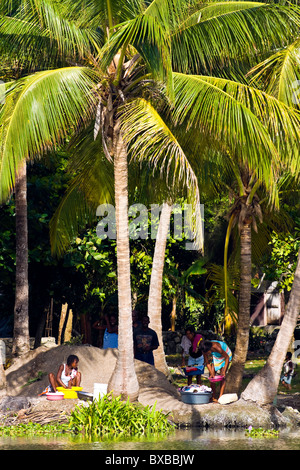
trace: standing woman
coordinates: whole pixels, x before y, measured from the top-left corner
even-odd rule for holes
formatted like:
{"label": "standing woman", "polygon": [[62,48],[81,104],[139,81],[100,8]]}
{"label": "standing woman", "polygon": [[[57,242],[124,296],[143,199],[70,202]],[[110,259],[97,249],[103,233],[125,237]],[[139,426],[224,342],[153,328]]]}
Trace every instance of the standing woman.
{"label": "standing woman", "polygon": [[[225,376],[232,358],[232,353],[230,349],[226,343],[222,341],[214,340],[206,340],[200,343],[200,350],[202,351],[204,358],[204,363],[207,367],[209,372],[209,377],[211,378],[215,377],[216,374],[224,377],[220,383],[220,391],[219,398],[223,395],[225,386]],[[215,383],[211,382],[211,386],[213,393],[212,399],[216,402],[217,400],[215,396]],[[210,353],[214,362],[210,363],[209,358]]]}
{"label": "standing woman", "polygon": [[114,348],[118,348],[118,325],[117,318],[113,313],[109,316],[105,315],[106,326],[103,339],[103,349]]}
{"label": "standing woman", "polygon": [[[200,348],[200,345],[203,340],[203,336],[195,331],[195,328],[192,326],[188,326],[185,331],[185,334],[188,340],[190,341],[191,345],[189,350],[188,367],[194,367],[198,369],[198,374],[194,374],[196,375],[197,384],[201,386],[201,376],[204,372],[204,361],[203,354]],[[193,375],[188,375],[188,385],[192,384]]]}

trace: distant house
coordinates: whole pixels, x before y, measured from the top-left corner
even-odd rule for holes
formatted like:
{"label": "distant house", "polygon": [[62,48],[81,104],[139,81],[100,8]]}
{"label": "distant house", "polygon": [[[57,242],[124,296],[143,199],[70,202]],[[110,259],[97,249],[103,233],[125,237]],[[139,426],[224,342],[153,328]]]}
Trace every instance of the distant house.
{"label": "distant house", "polygon": [[252,289],[251,310],[250,325],[255,326],[280,325],[284,316],[285,308],[284,296],[283,292],[279,292],[277,287],[278,283],[269,281],[262,281],[258,289]]}

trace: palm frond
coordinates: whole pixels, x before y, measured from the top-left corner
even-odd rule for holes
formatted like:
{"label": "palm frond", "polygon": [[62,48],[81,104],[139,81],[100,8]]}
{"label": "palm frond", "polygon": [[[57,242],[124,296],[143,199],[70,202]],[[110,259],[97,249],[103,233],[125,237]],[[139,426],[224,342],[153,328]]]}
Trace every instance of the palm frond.
{"label": "palm frond", "polygon": [[14,186],[15,174],[21,161],[25,159],[31,159],[36,158],[61,143],[66,136],[77,132],[78,127],[89,121],[94,113],[96,97],[92,92],[94,85],[94,77],[89,69],[78,67],[70,67],[62,69],[50,70],[37,73],[15,82],[6,95],[5,103],[0,113],[0,200],[3,201],[8,195]]}
{"label": "palm frond", "polygon": [[162,25],[158,22],[156,18],[150,15],[141,14],[135,17],[134,19],[118,25],[117,31],[113,34],[108,42],[103,48],[99,57],[99,65],[103,71],[108,68],[114,58],[121,50],[125,53],[126,48],[130,46],[134,48],[141,56],[147,65],[149,71],[152,75],[154,79],[159,80],[166,84],[171,97],[172,95],[173,86],[172,79],[172,69],[170,47],[168,36]]}
{"label": "palm frond", "polygon": [[269,94],[275,97],[290,107],[299,107],[300,102],[299,95],[300,72],[299,59],[300,40],[298,39],[287,47],[277,52],[265,60],[254,67],[249,73],[250,77],[252,76],[252,83],[261,83],[262,88]]}
{"label": "palm frond", "polygon": [[26,50],[26,47],[30,48],[30,41],[34,38],[40,38],[40,44],[46,44],[46,39],[49,39],[52,47],[56,44],[61,56],[74,57],[85,57],[92,47],[99,51],[103,41],[98,31],[89,27],[84,28],[78,25],[71,19],[67,19],[63,14],[65,10],[60,7],[58,3],[52,0],[23,0],[18,3],[18,7],[11,10],[10,3],[2,1],[0,5],[0,33],[8,41],[12,44],[18,44],[19,48]]}
{"label": "palm frond", "polygon": [[[241,9],[233,2],[228,1],[222,8],[214,3],[203,4],[204,8],[199,8],[198,22],[195,22],[196,14],[193,21],[183,23],[182,28],[175,29],[171,37],[174,70],[185,73],[191,73],[210,74],[215,67],[226,67],[238,60],[249,60],[251,64],[257,63],[257,58],[263,55],[266,50],[276,50],[276,47],[283,47],[291,40],[298,35],[300,22],[300,11],[298,6],[290,5],[266,4],[253,2],[239,2]],[[203,18],[199,15],[203,13]]]}
{"label": "palm frond", "polygon": [[164,175],[171,188],[175,187],[186,188],[188,199],[191,203],[193,208],[193,224],[196,236],[196,244],[198,248],[202,249],[203,245],[203,238],[200,209],[200,199],[197,178],[191,166],[176,137],[152,105],[144,99],[136,99],[124,105],[120,118],[123,137],[128,147],[129,156],[138,161],[147,161],[154,169],[160,167],[160,174]]}
{"label": "palm frond", "polygon": [[198,128],[203,132],[207,132],[217,140],[221,142],[243,161],[247,161],[248,165],[256,169],[259,178],[267,184],[272,182],[272,165],[278,161],[278,154],[285,159],[286,163],[291,161],[291,152],[298,154],[297,145],[299,138],[300,114],[282,103],[272,96],[251,87],[228,80],[214,77],[192,76],[180,74],[174,74],[175,99],[174,108],[174,115],[178,125],[183,125],[187,128]]}
{"label": "palm frond", "polygon": [[225,288],[224,275],[224,266],[214,264],[210,264],[206,266],[208,271],[207,279],[217,286],[217,289],[219,293],[219,297],[223,299],[227,298],[227,311],[236,319],[239,309],[238,300],[234,292],[238,292],[239,288],[239,270],[237,265],[233,264],[229,265],[227,273],[227,282]]}

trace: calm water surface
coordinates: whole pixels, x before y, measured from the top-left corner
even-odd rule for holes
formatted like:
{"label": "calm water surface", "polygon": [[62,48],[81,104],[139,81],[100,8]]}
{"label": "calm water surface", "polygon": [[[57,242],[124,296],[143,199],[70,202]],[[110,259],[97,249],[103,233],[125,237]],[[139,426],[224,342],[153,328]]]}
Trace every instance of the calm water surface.
{"label": "calm water surface", "polygon": [[268,451],[277,450],[287,450],[294,451],[300,449],[300,430],[281,430],[278,438],[252,438],[246,437],[244,430],[208,430],[191,429],[187,430],[178,430],[167,438],[158,440],[153,438],[153,440],[127,441],[102,442],[98,441],[90,442],[78,437],[74,438],[67,436],[60,436],[56,438],[51,437],[25,438],[20,438],[0,437],[0,450],[74,450],[131,451],[179,451],[222,450],[264,450]]}

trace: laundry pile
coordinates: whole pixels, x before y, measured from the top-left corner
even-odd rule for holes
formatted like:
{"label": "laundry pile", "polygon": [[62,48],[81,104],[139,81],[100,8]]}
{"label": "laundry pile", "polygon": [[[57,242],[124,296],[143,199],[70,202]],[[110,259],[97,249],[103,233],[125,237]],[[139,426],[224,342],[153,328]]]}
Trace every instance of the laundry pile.
{"label": "laundry pile", "polygon": [[199,393],[211,393],[212,391],[213,390],[209,387],[208,387],[205,385],[191,384],[193,385],[185,386],[184,386],[180,388],[179,389],[180,392]]}

